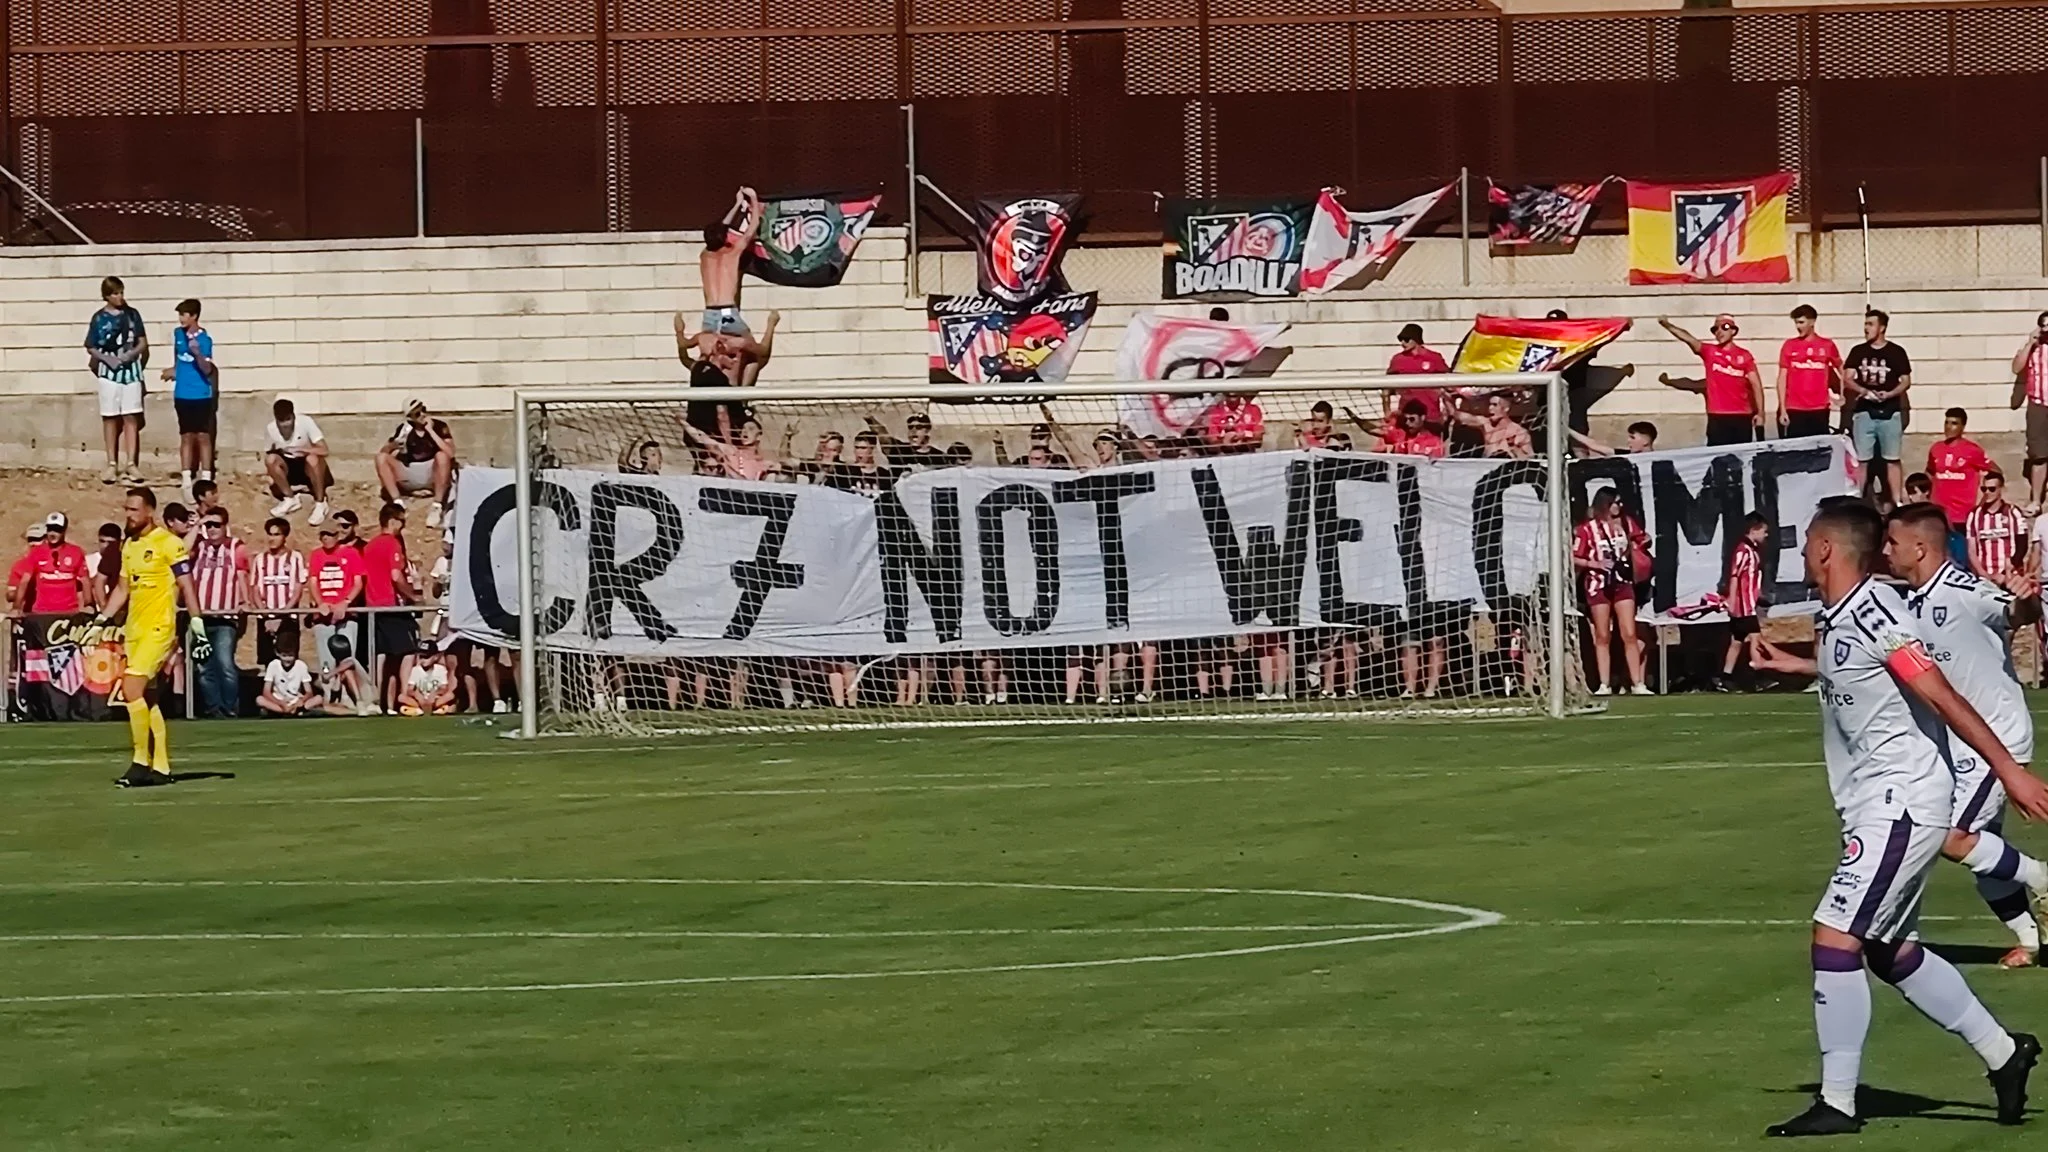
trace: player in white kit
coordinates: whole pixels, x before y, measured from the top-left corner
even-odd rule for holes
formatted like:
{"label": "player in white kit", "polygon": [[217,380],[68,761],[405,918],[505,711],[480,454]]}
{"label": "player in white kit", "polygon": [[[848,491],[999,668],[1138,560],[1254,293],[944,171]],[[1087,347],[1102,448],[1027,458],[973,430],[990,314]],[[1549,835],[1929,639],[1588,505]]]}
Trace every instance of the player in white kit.
{"label": "player in white kit", "polygon": [[[1979,712],[2017,762],[2031,764],[2034,724],[2010,654],[2010,629],[2032,623],[2040,612],[2038,581],[2014,569],[1999,584],[1954,566],[1947,549],[1948,519],[1940,505],[1903,505],[1889,517],[1885,554],[1891,572],[1909,585],[1904,597],[1931,657],[1963,697]],[[2042,943],[2035,912],[2048,894],[2048,868],[2002,839],[2005,790],[1983,762],[1964,748],[1951,746],[1954,777],[1952,826],[1942,854],[1969,867],[1988,906],[2018,937],[2018,945],[1999,960],[2003,968],[2034,966]]]}
{"label": "player in white kit", "polygon": [[2028,1077],[2042,1049],[2034,1036],[2006,1032],[1980,1002],[1954,966],[1911,940],[1925,883],[1951,826],[1952,777],[1946,747],[1951,733],[1980,754],[2023,814],[2048,818],[2048,788],[2017,764],[1985,722],[1938,670],[1897,592],[1871,578],[1886,535],[1883,518],[1866,503],[1844,499],[1825,502],[1808,527],[1804,554],[1808,580],[1817,586],[1825,608],[1816,616],[1816,660],[1799,659],[1759,641],[1757,667],[1819,676],[1824,751],[1830,788],[1842,827],[1842,853],[1814,915],[1812,946],[1815,1026],[1822,1056],[1821,1095],[1804,1113],[1766,1130],[1770,1136],[1828,1135],[1861,1131],[1855,1096],[1871,1013],[1870,988],[1862,969],[1893,985],[1917,1010],[1970,1044],[1988,1068],[2000,1124],[2022,1123]]}

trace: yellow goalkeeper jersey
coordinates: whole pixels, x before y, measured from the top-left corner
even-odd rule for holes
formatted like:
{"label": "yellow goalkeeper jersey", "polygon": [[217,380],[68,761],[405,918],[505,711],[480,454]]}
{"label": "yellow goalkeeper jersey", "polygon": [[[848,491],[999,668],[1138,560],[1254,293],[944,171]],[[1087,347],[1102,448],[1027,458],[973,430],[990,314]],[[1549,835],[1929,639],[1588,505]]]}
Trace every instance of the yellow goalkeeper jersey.
{"label": "yellow goalkeeper jersey", "polygon": [[122,573],[128,583],[127,627],[131,634],[157,630],[174,630],[176,622],[177,596],[176,577],[188,571],[188,553],[183,540],[160,525],[141,536],[124,542],[122,548]]}

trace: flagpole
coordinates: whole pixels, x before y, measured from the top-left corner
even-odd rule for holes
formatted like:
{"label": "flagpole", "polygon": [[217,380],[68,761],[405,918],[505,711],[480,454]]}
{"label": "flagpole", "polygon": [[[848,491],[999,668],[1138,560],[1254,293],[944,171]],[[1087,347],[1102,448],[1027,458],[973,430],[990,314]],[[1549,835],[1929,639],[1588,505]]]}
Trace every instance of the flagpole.
{"label": "flagpole", "polygon": [[1470,267],[1470,247],[1469,242],[1471,218],[1470,210],[1470,196],[1469,167],[1461,166],[1459,181],[1460,195],[1461,284],[1467,287],[1471,285]]}
{"label": "flagpole", "polygon": [[1860,181],[1857,188],[1858,208],[1861,232],[1864,294],[1866,313],[1871,307],[1871,272],[1868,212],[1864,186]]}
{"label": "flagpole", "polygon": [[919,178],[917,166],[914,104],[907,103],[900,106],[905,115],[907,190],[905,283],[907,301],[914,301],[921,295],[919,243],[919,226],[917,210],[917,182]]}

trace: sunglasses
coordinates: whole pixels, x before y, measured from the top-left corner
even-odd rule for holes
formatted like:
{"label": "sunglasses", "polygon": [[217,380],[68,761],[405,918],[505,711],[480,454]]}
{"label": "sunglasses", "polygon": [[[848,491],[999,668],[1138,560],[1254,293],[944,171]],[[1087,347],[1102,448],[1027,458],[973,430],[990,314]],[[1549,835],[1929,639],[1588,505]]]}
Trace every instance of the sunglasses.
{"label": "sunglasses", "polygon": [[203,524],[204,528],[208,530],[219,530],[225,527],[224,523],[217,521],[208,521]]}
{"label": "sunglasses", "polygon": [[1733,325],[1717,325],[1712,328],[1712,331],[1719,332],[1733,332],[1738,331],[1737,327]]}

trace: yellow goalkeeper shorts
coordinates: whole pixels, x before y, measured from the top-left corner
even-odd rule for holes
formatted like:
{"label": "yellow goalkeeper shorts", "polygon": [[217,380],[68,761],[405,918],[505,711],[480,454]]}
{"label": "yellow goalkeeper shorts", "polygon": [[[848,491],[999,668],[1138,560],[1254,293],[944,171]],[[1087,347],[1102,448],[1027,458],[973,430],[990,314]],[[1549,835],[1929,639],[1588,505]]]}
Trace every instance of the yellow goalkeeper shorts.
{"label": "yellow goalkeeper shorts", "polygon": [[162,669],[176,647],[177,635],[175,626],[138,629],[130,626],[125,637],[125,649],[126,675],[153,679]]}

